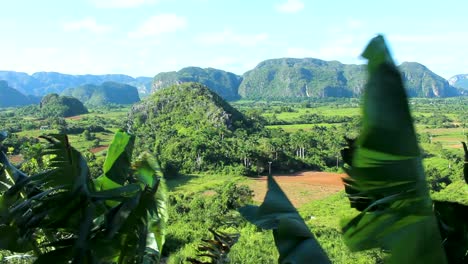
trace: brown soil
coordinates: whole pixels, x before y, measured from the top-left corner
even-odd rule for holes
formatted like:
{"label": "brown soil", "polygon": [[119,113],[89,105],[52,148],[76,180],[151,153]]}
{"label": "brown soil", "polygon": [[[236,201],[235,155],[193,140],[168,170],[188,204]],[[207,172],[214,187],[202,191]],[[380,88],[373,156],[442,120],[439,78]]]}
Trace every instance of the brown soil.
{"label": "brown soil", "polygon": [[108,148],[108,145],[103,145],[105,146],[100,146],[93,148],[89,150],[90,152],[95,153],[105,150]]}
{"label": "brown soil", "polygon": [[66,117],[65,119],[74,120],[79,120],[83,117],[79,115],[77,116]]}
{"label": "brown soil", "polygon": [[[347,175],[343,174],[311,171],[306,171],[288,175],[274,175],[275,179],[294,205],[296,207],[311,201],[325,197],[345,189],[341,179]],[[253,179],[249,181],[248,185],[254,192],[254,201],[259,202],[263,201],[267,188],[267,183],[266,185],[267,176]]]}
{"label": "brown soil", "polygon": [[24,160],[22,155],[11,155],[13,156],[9,156],[9,158],[10,162],[14,164],[18,164],[22,162],[24,161],[22,160]]}

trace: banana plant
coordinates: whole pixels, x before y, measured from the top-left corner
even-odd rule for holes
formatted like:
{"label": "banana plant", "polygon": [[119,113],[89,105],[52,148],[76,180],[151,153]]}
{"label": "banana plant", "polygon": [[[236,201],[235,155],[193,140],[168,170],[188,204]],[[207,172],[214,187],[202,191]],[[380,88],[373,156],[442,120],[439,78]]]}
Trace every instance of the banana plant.
{"label": "banana plant", "polygon": [[[342,226],[344,239],[351,250],[364,250],[378,247],[389,251],[390,255],[386,263],[446,263],[447,260],[442,246],[442,242],[423,170],[421,157],[401,75],[393,61],[382,36],[378,36],[371,41],[362,56],[368,60],[368,82],[365,88],[363,101],[363,127],[352,151],[351,160],[347,154],[348,166],[344,168],[349,176],[345,181],[349,197],[352,202],[359,202],[360,214]],[[368,205],[362,205],[367,199]]]}
{"label": "banana plant", "polygon": [[12,165],[3,153],[0,153],[1,174],[0,180],[8,187],[0,197],[0,248],[18,253],[33,252],[36,257],[35,263],[158,263],[164,240],[164,225],[167,219],[164,184],[160,168],[149,155],[143,155],[132,165],[131,160],[131,151],[133,147],[134,137],[122,131],[118,131],[110,145],[104,165],[104,174],[94,180],[91,178],[86,161],[82,155],[71,146],[66,135],[50,135],[41,137],[48,143],[43,155],[51,156],[51,169],[35,175],[27,176]]}
{"label": "banana plant", "polygon": [[[213,235],[213,239],[202,239],[202,243],[198,247],[198,251],[197,258],[187,258],[187,262],[194,264],[224,264],[229,263],[228,255],[232,247],[238,240],[240,235],[236,233],[236,234],[227,233],[217,230],[212,229],[214,228],[208,228],[209,232]],[[207,261],[203,261],[199,259],[204,258],[210,259]]]}

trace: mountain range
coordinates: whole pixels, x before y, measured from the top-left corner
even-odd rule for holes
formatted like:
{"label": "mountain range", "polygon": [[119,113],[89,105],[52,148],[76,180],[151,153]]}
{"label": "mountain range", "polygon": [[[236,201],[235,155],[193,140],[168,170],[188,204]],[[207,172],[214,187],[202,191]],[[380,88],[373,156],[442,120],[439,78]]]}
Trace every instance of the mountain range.
{"label": "mountain range", "polygon": [[[264,60],[254,68],[240,76],[226,71],[209,68],[188,67],[176,72],[165,72],[157,74],[153,80],[152,92],[175,84],[187,82],[200,82],[227,100],[234,100],[239,98],[250,99],[273,99],[307,97],[317,98],[328,97],[356,97],[361,94],[367,79],[365,65],[344,64],[337,61],[327,61],[311,58],[300,59],[288,58]],[[457,96],[467,93],[461,89],[452,86],[448,81],[434,73],[423,65],[415,62],[404,62],[399,66],[409,97],[448,97]]]}
{"label": "mountain range", "polygon": [[[356,97],[360,95],[366,82],[366,73],[364,65],[345,64],[337,61],[327,61],[311,58],[298,59],[290,58],[268,59],[260,63],[254,68],[241,76],[223,70],[211,68],[187,67],[177,71],[158,73],[154,78],[148,77],[142,77],[134,78],[130,76],[118,74],[98,75],[72,75],[53,72],[40,72],[29,75],[25,73],[8,71],[0,71],[0,80],[5,80],[8,84],[3,83],[2,89],[6,91],[6,87],[13,88],[26,95],[41,96],[51,93],[63,93],[73,95],[72,91],[67,89],[79,87],[79,92],[75,91],[75,96],[81,97],[85,102],[91,98],[90,85],[98,86],[108,82],[122,83],[136,87],[141,98],[156,91],[172,85],[188,82],[198,82],[203,84],[226,100],[249,99],[274,99],[306,97],[314,98],[329,97]],[[404,62],[399,67],[403,79],[406,84],[408,95],[412,97],[448,97],[468,94],[468,74],[454,76],[448,81],[433,72],[423,65],[415,62]],[[18,105],[23,105],[39,99],[26,96]],[[11,96],[17,99],[6,101],[17,102],[21,95],[12,91]],[[91,104],[106,102],[102,96],[95,102],[91,101]],[[119,90],[105,89],[107,96]]]}
{"label": "mountain range", "polygon": [[206,86],[226,100],[233,100],[240,99],[238,92],[238,88],[242,81],[242,77],[232,73],[212,68],[207,68],[203,69],[198,67],[187,67],[177,71],[159,73],[154,77],[152,87],[152,92],[177,84],[189,82],[197,82]]}
{"label": "mountain range", "polygon": [[51,93],[61,93],[68,88],[73,88],[84,85],[89,84],[99,85],[105,82],[116,82],[136,86],[140,94],[147,95],[151,90],[152,77],[140,77],[134,78],[130,76],[121,74],[91,75],[73,75],[54,72],[38,72],[31,75],[22,72],[6,71],[0,71],[0,79],[8,82],[9,86],[16,89],[24,94],[30,95],[41,96]]}
{"label": "mountain range", "polygon": [[17,90],[9,86],[7,82],[2,80],[0,80],[0,107],[12,107],[21,106],[38,103],[40,102],[40,98],[38,97],[25,95]]}
{"label": "mountain range", "polygon": [[[242,98],[250,98],[252,99],[261,98],[307,97],[319,98],[324,97],[356,97],[360,95],[363,89],[367,79],[365,65],[343,64],[337,61],[325,61],[311,58],[301,59],[284,58],[264,61],[258,65],[253,70],[246,72],[243,76],[243,80],[239,88],[239,93]],[[413,62],[404,62],[399,67],[403,79],[406,84],[408,95],[412,97],[447,97],[460,95],[461,93],[458,89],[450,85],[446,80],[432,72],[428,68],[421,64]]]}

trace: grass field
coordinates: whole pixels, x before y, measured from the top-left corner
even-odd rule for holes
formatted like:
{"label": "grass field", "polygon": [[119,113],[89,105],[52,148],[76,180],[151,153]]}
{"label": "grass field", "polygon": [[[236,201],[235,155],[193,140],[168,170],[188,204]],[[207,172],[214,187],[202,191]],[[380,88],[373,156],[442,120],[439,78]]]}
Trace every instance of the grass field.
{"label": "grass field", "polygon": [[307,114],[315,114],[329,116],[353,116],[360,115],[360,110],[358,107],[354,108],[343,108],[321,107],[317,107],[315,108],[298,108],[293,112],[283,112],[275,114],[273,113],[265,113],[264,116],[269,117],[276,115],[277,119],[285,121],[292,121],[298,118],[302,115]]}
{"label": "grass field", "polygon": [[280,128],[287,132],[293,132],[301,129],[307,131],[307,130],[311,130],[315,127],[317,126],[332,127],[340,125],[338,124],[321,123],[317,124],[301,124],[281,125],[271,125],[266,127],[270,129]]}
{"label": "grass field", "polygon": [[430,133],[432,136],[433,143],[437,142],[441,143],[443,147],[454,148],[461,148],[462,146],[460,142],[463,141],[467,141],[467,133],[468,133],[467,129],[459,128],[424,128],[421,126],[417,126],[417,131],[421,133],[424,132]]}

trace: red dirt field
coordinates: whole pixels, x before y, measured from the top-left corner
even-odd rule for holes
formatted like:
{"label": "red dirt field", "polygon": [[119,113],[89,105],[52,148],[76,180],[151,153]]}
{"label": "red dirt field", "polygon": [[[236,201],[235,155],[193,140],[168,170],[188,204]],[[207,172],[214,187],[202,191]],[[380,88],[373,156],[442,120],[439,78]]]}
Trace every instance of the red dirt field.
{"label": "red dirt field", "polygon": [[18,164],[22,162],[24,161],[22,160],[24,160],[22,155],[11,155],[13,156],[9,156],[9,158],[10,162],[14,164]]}
{"label": "red dirt field", "polygon": [[65,119],[74,120],[79,120],[83,117],[79,115],[77,116],[66,117]]}
{"label": "red dirt field", "polygon": [[105,146],[100,146],[90,149],[89,151],[93,153],[94,154],[101,151],[106,150],[109,146],[107,145],[103,145]]}
{"label": "red dirt field", "polygon": [[[343,174],[311,171],[305,171],[289,175],[274,175],[275,179],[294,205],[296,207],[311,201],[325,197],[345,189],[341,179],[347,175]],[[262,177],[250,180],[248,183],[249,187],[254,191],[254,201],[259,202],[263,201],[267,188],[266,182],[267,178],[266,176],[262,176]]]}

